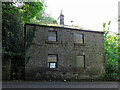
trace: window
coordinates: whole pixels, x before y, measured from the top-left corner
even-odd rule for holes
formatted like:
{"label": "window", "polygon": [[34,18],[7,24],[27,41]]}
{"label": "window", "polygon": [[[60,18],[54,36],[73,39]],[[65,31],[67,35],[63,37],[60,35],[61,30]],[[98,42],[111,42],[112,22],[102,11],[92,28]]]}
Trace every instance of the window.
{"label": "window", "polygon": [[84,41],[83,38],[83,34],[76,34],[75,33],[76,43],[82,43],[83,45]]}
{"label": "window", "polygon": [[57,55],[48,55],[48,67],[52,69],[53,68],[57,68]]}
{"label": "window", "polygon": [[80,68],[85,67],[85,56],[84,55],[82,56],[77,56],[76,59],[76,68]]}
{"label": "window", "polygon": [[55,31],[48,31],[48,41],[52,41],[56,42],[57,40],[57,32]]}
{"label": "window", "polygon": [[49,62],[49,68],[56,68],[56,63]]}

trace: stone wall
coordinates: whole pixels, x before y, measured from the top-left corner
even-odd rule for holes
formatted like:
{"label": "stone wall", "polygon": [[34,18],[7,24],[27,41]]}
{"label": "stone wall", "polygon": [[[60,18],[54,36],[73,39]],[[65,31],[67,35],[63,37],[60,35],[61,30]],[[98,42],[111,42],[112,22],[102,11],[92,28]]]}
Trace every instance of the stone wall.
{"label": "stone wall", "polygon": [[[52,80],[77,79],[94,79],[103,77],[105,72],[104,65],[104,33],[102,32],[97,32],[86,30],[81,30],[68,28],[54,27],[38,25],[27,24],[26,26],[26,30],[27,32],[30,28],[31,29],[35,30],[34,37],[30,46],[26,51],[26,58],[25,75],[25,79],[28,80]],[[58,63],[57,61],[58,68],[54,69],[55,70],[50,70],[47,65],[47,58],[48,54],[57,54],[58,56]],[[75,67],[76,63],[76,56],[79,55],[85,55],[85,68],[76,69]],[[48,42],[47,36],[48,34],[48,30],[58,31],[57,32],[57,40],[59,40],[55,43]],[[84,34],[84,44],[75,44],[74,33],[79,33]]]}

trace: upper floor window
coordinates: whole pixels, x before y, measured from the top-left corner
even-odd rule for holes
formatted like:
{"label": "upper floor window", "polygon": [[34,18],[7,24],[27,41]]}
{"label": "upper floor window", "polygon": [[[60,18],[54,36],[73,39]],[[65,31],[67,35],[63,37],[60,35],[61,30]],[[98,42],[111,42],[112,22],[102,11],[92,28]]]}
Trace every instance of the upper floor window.
{"label": "upper floor window", "polygon": [[83,44],[84,42],[84,35],[82,34],[75,34],[76,42],[76,43],[80,43]]}
{"label": "upper floor window", "polygon": [[48,31],[48,41],[52,41],[56,42],[57,40],[57,32],[55,31]]}

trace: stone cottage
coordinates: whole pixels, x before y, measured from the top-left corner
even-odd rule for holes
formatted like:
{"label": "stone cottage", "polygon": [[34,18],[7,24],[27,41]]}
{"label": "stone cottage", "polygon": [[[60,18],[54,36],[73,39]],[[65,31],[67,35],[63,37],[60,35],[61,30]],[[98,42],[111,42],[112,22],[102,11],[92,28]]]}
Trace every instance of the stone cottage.
{"label": "stone cottage", "polygon": [[69,80],[73,79],[77,80],[84,79],[97,79],[103,77],[105,73],[105,69],[104,67],[105,63],[104,58],[104,32],[102,31],[95,31],[83,29],[64,26],[51,26],[34,24],[30,24],[26,23],[25,26],[25,39],[26,51],[25,64],[26,62],[25,69],[25,80]]}

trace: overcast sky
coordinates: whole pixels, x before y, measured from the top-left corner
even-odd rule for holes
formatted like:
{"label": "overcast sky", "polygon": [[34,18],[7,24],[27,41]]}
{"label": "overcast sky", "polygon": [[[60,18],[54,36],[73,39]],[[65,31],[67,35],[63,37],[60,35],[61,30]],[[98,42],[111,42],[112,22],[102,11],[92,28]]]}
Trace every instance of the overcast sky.
{"label": "overcast sky", "polygon": [[86,28],[94,30],[102,30],[102,24],[105,22],[111,21],[111,30],[115,32],[118,32],[118,26],[117,22],[118,14],[118,1],[120,1],[120,0],[45,0],[47,6],[46,11],[49,14],[56,19],[58,19],[59,15],[60,15],[60,11],[62,10],[65,18],[64,21],[65,19],[65,25],[71,25],[71,22],[69,21],[73,20],[73,25],[78,25],[80,27]]}

